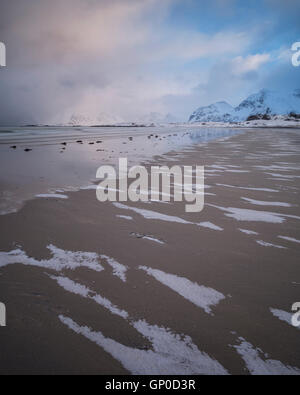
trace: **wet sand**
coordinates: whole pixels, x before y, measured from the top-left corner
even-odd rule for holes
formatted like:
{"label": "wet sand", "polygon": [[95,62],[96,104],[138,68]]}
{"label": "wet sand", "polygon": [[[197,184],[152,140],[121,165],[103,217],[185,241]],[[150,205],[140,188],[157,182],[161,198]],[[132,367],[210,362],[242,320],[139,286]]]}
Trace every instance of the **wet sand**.
{"label": "wet sand", "polygon": [[[292,304],[300,301],[300,213],[299,202],[300,180],[300,130],[248,130],[242,134],[154,157],[147,165],[205,165],[207,187],[204,212],[196,214],[186,214],[183,203],[125,203],[126,209],[110,203],[98,203],[94,190],[66,192],[68,199],[41,198],[27,202],[20,211],[0,217],[0,300],[7,306],[7,328],[0,328],[0,374],[148,374],[300,374],[300,330],[281,318],[290,316]],[[170,220],[151,219],[149,211],[166,215]],[[174,222],[174,217],[184,219],[187,223]],[[71,252],[93,253],[93,255],[72,254]]]}
{"label": "wet sand", "polygon": [[125,128],[98,128],[94,127],[80,128],[20,128],[12,129],[11,133],[5,133],[0,129],[0,168],[4,170],[0,172],[0,215],[12,212],[22,207],[24,202],[31,199],[36,195],[52,193],[57,190],[77,190],[95,180],[97,168],[104,164],[114,165],[118,163],[119,157],[126,157],[131,165],[139,164],[143,161],[150,159],[155,155],[161,155],[173,151],[179,151],[184,147],[193,144],[241,133],[241,129],[192,127],[187,125],[183,126],[170,125],[165,127]]}

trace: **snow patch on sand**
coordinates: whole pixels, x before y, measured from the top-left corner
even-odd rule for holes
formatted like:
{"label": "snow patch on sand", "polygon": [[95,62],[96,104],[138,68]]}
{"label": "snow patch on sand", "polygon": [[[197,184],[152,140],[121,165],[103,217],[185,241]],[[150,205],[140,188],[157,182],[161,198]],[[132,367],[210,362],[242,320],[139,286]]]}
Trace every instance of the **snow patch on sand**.
{"label": "snow patch on sand", "polygon": [[288,241],[298,243],[300,244],[300,240],[297,240],[297,239],[285,236],[278,236],[278,238]]}
{"label": "snow patch on sand", "polygon": [[[234,346],[238,353],[243,359],[245,361],[247,368],[252,375],[300,375],[300,370],[297,368],[285,365],[281,362],[276,360],[268,359],[266,355],[260,350],[255,348],[249,343],[242,338],[240,338],[241,344],[237,346]],[[262,357],[267,358],[262,360]]]}
{"label": "snow patch on sand", "polygon": [[155,242],[162,245],[165,244],[164,242],[153,237],[149,236],[144,236],[143,239],[144,239]]}
{"label": "snow patch on sand", "polygon": [[89,328],[80,326],[70,318],[60,315],[59,320],[74,332],[83,336],[96,344],[117,360],[129,371],[134,375],[226,375],[228,373],[218,362],[199,350],[193,343],[190,337],[183,337],[173,334],[167,329],[149,325],[144,321],[139,321],[134,324],[135,329],[145,336],[152,344],[152,349],[144,350],[129,347],[105,337],[101,332],[94,332]]}
{"label": "snow patch on sand", "polygon": [[210,166],[205,166],[212,169],[223,170],[227,170],[227,167],[219,165],[208,165]]}
{"label": "snow patch on sand", "polygon": [[224,229],[210,222],[202,222],[198,224],[198,226],[210,229],[217,231],[223,231]]}
{"label": "snow patch on sand", "polygon": [[226,375],[228,373],[218,362],[199,350],[190,337],[172,333],[170,329],[148,324],[145,320],[133,321],[127,312],[116,307],[111,302],[82,285],[78,284],[67,278],[63,277],[51,277],[61,286],[68,291],[93,300],[97,303],[125,320],[147,339],[151,344],[152,348],[142,350],[128,347],[111,339],[105,338],[101,332],[93,332],[89,327],[81,327],[71,319],[63,316],[59,316],[60,321],[77,333],[82,335],[95,343],[111,355],[133,374],[143,375],[150,374],[155,374],[159,375],[164,374],[219,374]]}
{"label": "snow patch on sand", "polygon": [[257,243],[258,244],[265,247],[271,247],[281,249],[286,249],[286,247],[281,246],[266,242],[264,241],[258,240],[256,241]]}
{"label": "snow patch on sand", "polygon": [[273,202],[261,201],[247,198],[243,197],[240,198],[254,205],[266,206],[270,206],[287,207],[292,207],[292,205],[288,203],[280,202]]}
{"label": "snow patch on sand", "polygon": [[89,186],[84,186],[80,187],[80,190],[97,190],[98,186],[96,185],[87,185]]}
{"label": "snow patch on sand", "polygon": [[[276,317],[282,321],[286,322],[287,323],[292,326],[292,320],[293,314],[282,310],[270,308],[271,313]],[[299,327],[296,329],[300,329]]]}
{"label": "snow patch on sand", "polygon": [[221,186],[231,188],[241,189],[246,190],[258,191],[267,192],[272,192],[276,193],[280,191],[276,190],[267,188],[260,188],[246,187],[242,187],[230,185],[224,184],[216,184],[217,186]]}
{"label": "snow patch on sand", "polygon": [[217,305],[221,300],[226,299],[224,295],[214,289],[203,286],[201,286],[196,283],[194,283],[187,279],[176,275],[166,273],[156,269],[152,269],[144,266],[140,266],[139,269],[145,271],[149,275],[153,277],[158,281],[171,289],[192,303],[199,307],[203,309],[206,313],[211,314],[211,307]]}
{"label": "snow patch on sand", "polygon": [[272,212],[260,211],[248,209],[235,208],[229,207],[227,208],[209,204],[210,206],[218,209],[222,211],[227,212],[226,216],[233,218],[239,221],[259,222],[276,223],[282,223],[286,220],[284,218],[286,215],[274,213]]}
{"label": "snow patch on sand", "polygon": [[159,244],[163,245],[166,243],[162,240],[158,239],[151,235],[141,234],[132,232],[131,235],[132,236],[138,239],[145,239],[150,241],[155,242]]}
{"label": "snow patch on sand", "polygon": [[58,284],[60,286],[67,291],[81,296],[85,298],[91,299],[108,310],[113,314],[117,315],[125,319],[129,318],[128,317],[128,313],[125,311],[120,309],[114,305],[107,299],[89,289],[83,285],[76,283],[70,279],[66,277],[59,277],[51,276],[50,278],[56,281]]}
{"label": "snow patch on sand", "polygon": [[25,252],[19,249],[9,252],[0,252],[0,267],[2,267],[13,264],[21,264],[29,266],[34,266],[57,271],[61,271],[66,269],[73,270],[77,269],[79,267],[85,267],[98,272],[104,270],[103,266],[99,262],[99,257],[97,253],[83,252],[75,252],[62,250],[52,245],[47,246],[53,256],[49,259],[39,261],[31,257],[28,257]]}
{"label": "snow patch on sand", "polygon": [[265,174],[269,175],[275,178],[284,178],[289,179],[300,178],[300,176],[290,175],[281,174],[277,173],[270,173],[266,172]]}
{"label": "snow patch on sand", "polygon": [[130,216],[121,215],[117,215],[117,217],[123,219],[131,221],[134,219]]}
{"label": "snow patch on sand", "polygon": [[245,170],[227,170],[227,172],[234,173],[248,173],[251,171]]}
{"label": "snow patch on sand", "polygon": [[291,182],[292,180],[285,178],[275,178],[277,179],[271,178],[267,178],[267,180],[277,181],[275,182],[280,181]]}
{"label": "snow patch on sand", "polygon": [[260,234],[254,231],[243,229],[239,229],[239,231],[245,234],[250,235],[257,235]]}
{"label": "snow patch on sand", "polygon": [[142,216],[146,219],[151,219],[164,221],[168,222],[172,222],[184,224],[192,224],[194,223],[190,222],[178,217],[166,215],[161,213],[143,209],[139,209],[134,207],[127,206],[120,203],[113,203],[114,206],[120,209],[129,210],[133,211]]}
{"label": "snow patch on sand", "polygon": [[148,219],[159,220],[168,222],[172,222],[184,224],[188,224],[195,225],[208,228],[219,231],[223,231],[223,229],[212,223],[208,222],[196,223],[184,220],[183,218],[172,216],[166,215],[158,212],[127,206],[120,203],[113,203],[116,208],[127,210],[131,210],[141,215],[145,218]]}
{"label": "snow patch on sand", "polygon": [[113,269],[113,275],[118,277],[118,278],[124,282],[126,282],[126,273],[128,268],[125,265],[121,264],[114,259],[105,255],[101,255],[101,258],[106,260],[106,261]]}
{"label": "snow patch on sand", "polygon": [[[298,166],[288,166],[274,165],[270,165],[268,166],[253,166],[256,168],[261,170],[270,171],[287,171],[300,170],[300,167]],[[288,164],[286,163],[288,162],[284,163],[282,164]]]}

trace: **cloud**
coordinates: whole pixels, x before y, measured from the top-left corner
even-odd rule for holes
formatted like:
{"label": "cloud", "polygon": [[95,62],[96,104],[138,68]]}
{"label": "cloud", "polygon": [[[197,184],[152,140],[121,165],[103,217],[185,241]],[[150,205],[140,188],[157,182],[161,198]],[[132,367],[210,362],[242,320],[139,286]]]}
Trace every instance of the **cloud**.
{"label": "cloud", "polygon": [[167,35],[164,40],[160,36],[159,43],[156,48],[156,52],[154,56],[167,59],[172,59],[191,60],[210,57],[217,57],[226,54],[237,54],[246,49],[249,45],[249,36],[243,32],[237,32],[224,31],[209,35],[193,31],[177,31]]}
{"label": "cloud", "polygon": [[249,39],[245,33],[232,31],[216,32],[210,35],[189,29],[173,29],[164,23],[170,9],[175,2],[170,0],[81,0],[25,0],[1,0],[1,14],[0,18],[1,34],[8,48],[8,68],[0,74],[0,123],[40,123],[65,122],[75,113],[82,113],[91,117],[103,112],[115,114],[125,120],[131,120],[149,112],[164,112],[168,110],[161,99],[167,95],[185,94],[189,86],[179,79],[176,70],[169,72],[171,64],[181,65],[201,58],[216,57],[226,54],[238,54],[249,44]]}
{"label": "cloud", "polygon": [[251,72],[256,71],[264,64],[270,61],[270,55],[268,54],[258,54],[254,55],[249,55],[245,57],[239,56],[232,60],[232,71],[234,74],[239,75]]}
{"label": "cloud", "polygon": [[[259,36],[263,42],[261,30],[241,26],[239,0],[213,0],[207,5],[212,13],[205,14],[198,2],[173,0],[1,0],[0,37],[7,47],[7,68],[0,70],[0,124],[27,123],[48,123],[67,122],[74,113],[94,117],[101,113],[111,114],[126,121],[138,119],[151,112],[176,113],[185,120],[194,108],[221,99],[236,101],[262,85],[261,76],[265,68],[282,61],[268,50],[254,48]],[[192,3],[199,8],[190,8],[200,14],[190,15],[185,24],[177,25],[172,12],[175,4],[184,9],[188,9]],[[222,15],[226,12],[231,24],[224,26]],[[205,15],[210,15],[204,25]],[[281,7],[273,0],[274,7]],[[209,31],[211,23],[216,27]]]}
{"label": "cloud", "polygon": [[[159,25],[169,4],[168,0],[161,2],[157,0],[58,0],[49,1],[22,0],[1,0],[1,13],[0,17],[1,35],[8,48],[8,67],[0,72],[0,122],[5,123],[18,122],[22,123],[64,121],[75,111],[84,110],[90,113],[106,111],[113,112],[118,111],[123,102],[125,107],[129,90],[123,85],[126,79],[130,85],[130,77],[137,76],[144,61],[142,55],[146,44],[151,38],[152,30]],[[113,96],[115,94],[115,104],[112,106]],[[125,108],[121,112],[127,112]]]}

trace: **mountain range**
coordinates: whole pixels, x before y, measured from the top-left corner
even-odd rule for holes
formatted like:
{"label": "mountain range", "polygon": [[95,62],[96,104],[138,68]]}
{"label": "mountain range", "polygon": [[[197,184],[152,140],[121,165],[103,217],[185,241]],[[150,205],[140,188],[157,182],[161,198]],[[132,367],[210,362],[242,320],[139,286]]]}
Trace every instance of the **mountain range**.
{"label": "mountain range", "polygon": [[291,94],[283,95],[275,91],[263,89],[256,93],[251,95],[240,103],[236,108],[224,101],[219,102],[206,106],[198,108],[189,118],[189,123],[206,122],[242,122],[254,119],[264,119],[268,120],[277,115],[291,115],[297,117],[300,112],[300,89],[296,89]]}

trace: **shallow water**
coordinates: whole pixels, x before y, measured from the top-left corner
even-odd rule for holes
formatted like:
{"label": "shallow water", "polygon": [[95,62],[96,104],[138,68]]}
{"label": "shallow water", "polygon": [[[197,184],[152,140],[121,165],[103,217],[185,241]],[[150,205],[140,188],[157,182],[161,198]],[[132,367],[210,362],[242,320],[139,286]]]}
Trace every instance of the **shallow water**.
{"label": "shallow water", "polygon": [[[132,166],[148,160],[154,156],[184,149],[196,144],[203,143],[216,139],[229,137],[244,132],[240,130],[207,128],[200,128],[170,125],[163,127],[122,128],[118,127],[84,127],[80,128],[66,127],[31,127],[0,128],[0,165],[2,170],[0,176],[0,214],[12,212],[22,207],[23,202],[37,195],[66,191],[75,190],[94,181],[98,167],[104,164],[116,165],[120,157],[127,158]],[[26,148],[32,151],[25,152]]]}

